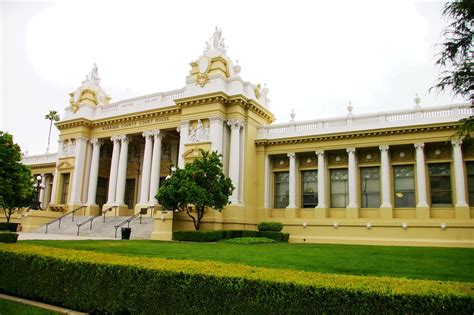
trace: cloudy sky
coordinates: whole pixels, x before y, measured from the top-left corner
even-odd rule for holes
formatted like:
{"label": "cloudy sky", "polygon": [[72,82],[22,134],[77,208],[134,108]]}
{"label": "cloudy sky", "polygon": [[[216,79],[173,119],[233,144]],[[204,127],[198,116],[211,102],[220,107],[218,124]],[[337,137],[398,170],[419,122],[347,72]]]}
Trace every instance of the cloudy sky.
{"label": "cloudy sky", "polygon": [[[439,70],[435,65],[436,44],[442,42],[441,31],[447,22],[440,17],[444,1],[235,1],[71,1],[1,1],[1,83],[0,130],[11,132],[22,148],[31,154],[43,153],[47,145],[49,123],[43,116],[50,110],[57,110],[62,116],[69,99],[68,94],[78,87],[96,61],[102,85],[113,101],[183,87],[189,70],[189,62],[200,56],[205,42],[211,36],[216,25],[222,28],[230,59],[238,59],[243,79],[256,83],[267,83],[271,100],[270,108],[279,122],[287,122],[292,108],[296,113],[296,120],[312,119],[346,115],[349,100],[354,107],[353,114],[412,108],[416,92],[422,99],[422,107],[460,102],[449,94],[428,93],[428,89],[439,75]],[[52,131],[52,151],[57,150],[57,130]]]}

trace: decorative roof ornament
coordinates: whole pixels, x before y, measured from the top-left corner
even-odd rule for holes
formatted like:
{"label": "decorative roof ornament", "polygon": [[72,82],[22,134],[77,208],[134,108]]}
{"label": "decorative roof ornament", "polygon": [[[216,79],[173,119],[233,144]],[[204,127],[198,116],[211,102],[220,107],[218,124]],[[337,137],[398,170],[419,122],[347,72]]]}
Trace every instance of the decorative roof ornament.
{"label": "decorative roof ornament", "polygon": [[91,85],[99,86],[100,82],[100,78],[98,75],[98,68],[95,62],[94,61],[93,67],[90,73],[87,75],[86,76],[85,80],[82,82],[83,84],[88,83],[93,84]]}
{"label": "decorative roof ornament", "polygon": [[98,66],[94,62],[92,69],[82,82],[81,86],[74,91],[76,92],[70,93],[70,108],[73,113],[77,112],[82,104],[104,105],[109,104],[110,96],[104,91],[100,85],[100,78],[98,74]]}
{"label": "decorative roof ornament", "polygon": [[417,109],[421,108],[420,101],[421,103],[421,98],[417,95],[419,94],[416,94],[414,99],[415,105],[415,109]]}
{"label": "decorative roof ornament", "polygon": [[292,109],[290,115],[291,119],[290,122],[293,123],[295,122],[295,119],[294,119],[296,115],[294,111],[294,109]]}
{"label": "decorative roof ornament", "polygon": [[349,105],[347,107],[348,112],[347,116],[353,116],[352,112],[353,108],[352,103],[351,105],[351,101],[349,101]]}
{"label": "decorative roof ornament", "polygon": [[222,36],[222,31],[223,30],[219,29],[216,25],[215,30],[213,35],[206,44],[205,48],[205,52],[208,52],[214,50],[225,54],[227,46],[224,43],[224,39]]}
{"label": "decorative roof ornament", "polygon": [[241,71],[241,67],[238,63],[238,60],[236,60],[236,62],[234,66],[234,72],[237,76]]}

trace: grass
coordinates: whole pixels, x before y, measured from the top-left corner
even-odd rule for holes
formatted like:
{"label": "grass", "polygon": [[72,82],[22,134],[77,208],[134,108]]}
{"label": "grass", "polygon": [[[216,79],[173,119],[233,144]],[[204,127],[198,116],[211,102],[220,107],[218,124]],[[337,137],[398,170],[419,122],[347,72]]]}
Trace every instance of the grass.
{"label": "grass", "polygon": [[5,315],[42,315],[59,314],[59,313],[40,308],[12,301],[0,299],[0,315]]}
{"label": "grass", "polygon": [[281,269],[290,269],[335,274],[369,275],[378,276],[403,277],[413,279],[446,280],[468,282],[474,282],[474,249],[454,248],[408,247],[317,244],[289,244],[285,243],[265,244],[255,244],[244,246],[240,244],[218,243],[203,243],[165,242],[144,240],[120,241],[53,241],[40,240],[19,242],[51,247],[75,249],[133,256],[158,257],[171,259],[212,260],[227,263],[237,263],[253,266]]}

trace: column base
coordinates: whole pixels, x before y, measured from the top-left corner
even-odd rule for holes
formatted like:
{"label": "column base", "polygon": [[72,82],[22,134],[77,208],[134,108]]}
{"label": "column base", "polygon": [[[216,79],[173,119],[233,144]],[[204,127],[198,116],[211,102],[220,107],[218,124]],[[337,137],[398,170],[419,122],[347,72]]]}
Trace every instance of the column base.
{"label": "column base", "polygon": [[295,208],[286,208],[285,213],[285,219],[288,220],[295,220],[297,217],[297,209]]}
{"label": "column base", "polygon": [[151,239],[155,240],[172,241],[173,223],[173,211],[161,211],[156,214],[154,222],[154,227],[153,231],[151,235]]}
{"label": "column base", "polygon": [[149,212],[153,212],[158,205],[154,206],[147,203],[145,204],[136,204],[134,208],[134,214],[140,213],[141,210],[145,208],[146,208],[146,213],[142,214],[144,215],[151,216],[153,215]]}
{"label": "column base", "polygon": [[417,205],[416,210],[416,218],[419,219],[423,219],[423,220],[431,218],[430,217],[430,209],[428,205],[426,204],[422,204],[424,205]]}
{"label": "column base", "polygon": [[359,208],[356,206],[347,206],[346,209],[346,218],[349,219],[355,219],[359,218]]}
{"label": "column base", "polygon": [[393,208],[390,206],[386,206],[382,205],[380,208],[380,219],[393,219]]}
{"label": "column base", "polygon": [[324,206],[319,206],[315,207],[315,219],[323,219],[328,218],[328,208],[327,208]]}
{"label": "column base", "polygon": [[92,205],[88,205],[86,208],[86,212],[85,212],[87,216],[94,216],[102,212],[99,206],[95,204]]}
{"label": "column base", "polygon": [[469,219],[470,217],[470,210],[468,205],[466,204],[462,205],[456,205],[455,208],[455,218],[458,219]]}

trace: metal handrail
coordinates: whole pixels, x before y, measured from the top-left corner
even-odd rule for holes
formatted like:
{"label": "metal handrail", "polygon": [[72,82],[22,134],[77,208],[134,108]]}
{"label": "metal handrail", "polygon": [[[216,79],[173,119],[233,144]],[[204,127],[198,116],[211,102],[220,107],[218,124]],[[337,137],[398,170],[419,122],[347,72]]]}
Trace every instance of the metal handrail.
{"label": "metal handrail", "polygon": [[96,218],[102,215],[102,213],[100,213],[96,215],[78,224],[77,225],[77,230],[78,228],[77,235],[78,237],[80,232],[80,227],[90,222],[90,230],[92,230],[92,221]]}
{"label": "metal handrail", "polygon": [[115,216],[117,216],[117,210],[118,206],[112,206],[102,211],[103,217],[103,222],[105,223],[106,212],[111,211],[114,207],[115,209]]}
{"label": "metal handrail", "polygon": [[[140,225],[142,222],[142,217],[143,215],[141,211],[140,212],[128,218],[122,222],[117,225],[113,226],[115,227],[115,239],[117,236],[117,232],[118,228],[125,224],[127,224],[128,229],[129,227],[130,222],[139,216],[140,216]],[[139,210],[145,209],[149,209],[147,208],[143,208]]]}
{"label": "metal handrail", "polygon": [[[86,208],[86,206],[81,206],[77,208],[53,220],[45,224],[46,227],[45,234],[47,234],[49,225],[57,221],[59,221],[58,229],[60,229],[62,219],[67,216],[71,214],[72,214],[72,222],[74,221],[75,213],[76,212],[81,209],[84,208]],[[84,211],[84,216],[85,214],[85,209]]]}

